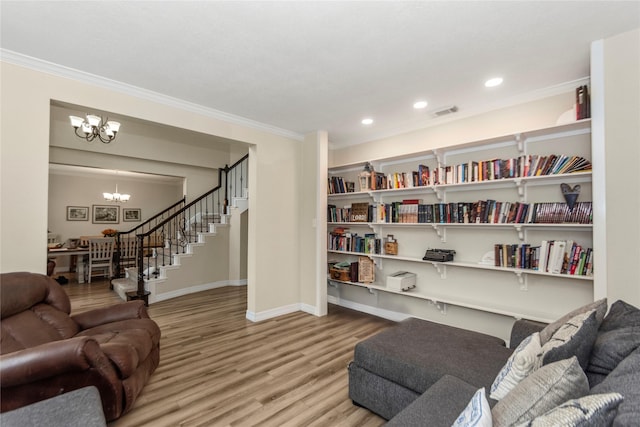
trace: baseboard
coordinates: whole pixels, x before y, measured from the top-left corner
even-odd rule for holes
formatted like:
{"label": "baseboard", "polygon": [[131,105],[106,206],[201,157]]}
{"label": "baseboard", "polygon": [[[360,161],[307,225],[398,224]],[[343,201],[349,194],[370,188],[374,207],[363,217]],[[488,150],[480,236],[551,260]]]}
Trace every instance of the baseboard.
{"label": "baseboard", "polygon": [[334,296],[328,295],[327,301],[332,304],[355,310],[390,320],[398,322],[408,318],[413,317],[405,313],[397,312],[367,305],[339,298]]}
{"label": "baseboard", "polygon": [[247,319],[253,322],[258,322],[299,311],[301,311],[301,304],[297,303],[296,304],[292,304],[256,313],[247,310],[246,315]]}
{"label": "baseboard", "polygon": [[225,280],[221,281],[198,285],[164,293],[154,295],[154,302],[162,301],[194,293],[213,289],[228,286],[241,286],[246,285],[246,280]]}

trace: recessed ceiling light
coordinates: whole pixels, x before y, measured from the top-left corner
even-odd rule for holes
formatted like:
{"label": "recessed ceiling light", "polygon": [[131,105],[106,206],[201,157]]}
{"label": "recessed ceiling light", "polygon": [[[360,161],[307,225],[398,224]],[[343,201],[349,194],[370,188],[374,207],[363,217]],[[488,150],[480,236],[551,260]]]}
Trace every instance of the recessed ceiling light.
{"label": "recessed ceiling light", "polygon": [[373,123],[373,119],[371,118],[365,118],[360,122],[364,125],[371,125]]}
{"label": "recessed ceiling light", "polygon": [[418,101],[413,104],[414,109],[424,109],[428,105],[427,101]]}
{"label": "recessed ceiling light", "polygon": [[503,78],[499,77],[495,77],[497,78],[492,78],[486,81],[485,83],[485,87],[494,87],[498,86],[503,83]]}

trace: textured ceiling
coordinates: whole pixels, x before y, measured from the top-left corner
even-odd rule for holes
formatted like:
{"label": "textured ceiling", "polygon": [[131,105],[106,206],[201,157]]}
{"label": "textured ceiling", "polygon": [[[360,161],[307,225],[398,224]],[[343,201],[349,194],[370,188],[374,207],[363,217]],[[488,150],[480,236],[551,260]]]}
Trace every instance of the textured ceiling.
{"label": "textured ceiling", "polygon": [[[495,108],[557,85],[588,77],[590,42],[640,27],[640,2],[533,1],[529,2],[496,1],[348,2],[133,1],[119,2],[1,1],[1,49],[36,58],[194,103],[215,110],[300,134],[316,130],[327,130],[333,146],[357,143],[433,124],[432,111],[450,105],[457,105],[463,115]],[[501,87],[486,89],[482,82],[498,74],[506,79]],[[430,102],[426,110],[414,111],[411,104],[420,98]],[[359,122],[364,116],[374,117],[374,124],[366,127]]]}

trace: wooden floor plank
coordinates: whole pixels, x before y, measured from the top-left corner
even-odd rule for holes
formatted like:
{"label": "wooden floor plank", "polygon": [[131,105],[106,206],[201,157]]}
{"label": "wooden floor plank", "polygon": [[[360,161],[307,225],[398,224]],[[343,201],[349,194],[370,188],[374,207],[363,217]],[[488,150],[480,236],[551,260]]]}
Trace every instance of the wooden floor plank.
{"label": "wooden floor plank", "polygon": [[[353,355],[353,348],[357,342],[391,326],[392,322],[362,313],[330,305],[328,316],[318,317],[299,312],[260,322],[251,322],[246,319],[246,287],[224,287],[156,303],[150,306],[149,313],[162,329],[160,364],[141,393],[131,411],[108,425],[112,427],[165,426],[381,426],[385,421],[369,411],[353,405],[348,397],[347,365]],[[72,314],[121,302],[105,280],[97,280],[90,284],[78,284],[72,279],[64,287],[72,301]]]}

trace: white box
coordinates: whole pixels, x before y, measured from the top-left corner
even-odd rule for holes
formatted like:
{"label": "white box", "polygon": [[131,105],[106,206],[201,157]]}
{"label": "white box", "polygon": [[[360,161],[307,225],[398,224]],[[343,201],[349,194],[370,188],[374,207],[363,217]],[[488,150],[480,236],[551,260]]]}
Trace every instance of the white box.
{"label": "white box", "polygon": [[416,274],[405,271],[398,271],[386,277],[386,285],[387,289],[395,291],[405,291],[410,289],[416,287]]}

